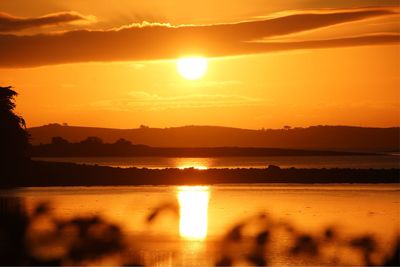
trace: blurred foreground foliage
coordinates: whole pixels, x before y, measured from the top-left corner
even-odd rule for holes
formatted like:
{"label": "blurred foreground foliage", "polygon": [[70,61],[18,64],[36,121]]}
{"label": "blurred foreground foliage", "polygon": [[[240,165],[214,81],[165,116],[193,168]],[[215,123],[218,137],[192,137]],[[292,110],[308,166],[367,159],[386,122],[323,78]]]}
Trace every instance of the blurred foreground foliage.
{"label": "blurred foreground foliage", "polygon": [[[83,265],[113,265],[117,263],[121,266],[142,266],[146,264],[135,252],[140,251],[142,247],[141,240],[127,240],[120,226],[96,215],[78,216],[66,219],[61,219],[55,216],[49,203],[40,203],[28,214],[23,201],[18,198],[0,198],[0,265],[34,265],[38,266]],[[215,266],[228,266],[241,265],[256,266],[281,265],[285,262],[271,262],[270,255],[275,254],[283,258],[289,258],[297,265],[350,265],[354,265],[354,259],[347,259],[346,254],[358,259],[357,265],[372,266],[398,266],[400,262],[400,241],[398,236],[390,249],[383,249],[375,237],[368,234],[351,236],[345,235],[336,227],[331,226],[309,233],[299,230],[294,224],[273,218],[266,213],[259,213],[233,225],[222,237],[217,243],[215,254]],[[158,217],[164,216],[171,211],[179,216],[179,207],[175,202],[161,204],[150,211],[146,219],[147,224],[156,223]],[[45,225],[46,231],[37,231],[37,229]]]}
{"label": "blurred foreground foliage", "polygon": [[[235,225],[227,232],[221,242],[221,247],[219,257],[216,262],[216,266],[250,265],[253,266],[267,266],[271,263],[269,255],[278,253],[280,259],[290,258],[293,263],[298,266],[345,266],[353,265],[370,266],[399,266],[400,257],[400,239],[397,237],[391,249],[387,251],[379,245],[377,239],[372,235],[368,234],[351,236],[342,232],[338,227],[330,226],[323,228],[319,231],[305,232],[295,227],[295,225],[286,221],[277,220],[271,217],[266,213],[260,213],[260,214],[250,217]],[[274,262],[273,265],[282,265],[286,263]]]}

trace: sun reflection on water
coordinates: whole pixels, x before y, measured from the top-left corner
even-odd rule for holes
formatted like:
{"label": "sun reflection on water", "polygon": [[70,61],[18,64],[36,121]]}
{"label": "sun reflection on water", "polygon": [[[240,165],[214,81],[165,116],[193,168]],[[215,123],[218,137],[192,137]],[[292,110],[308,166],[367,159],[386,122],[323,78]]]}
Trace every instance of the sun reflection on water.
{"label": "sun reflection on water", "polygon": [[203,240],[207,237],[208,219],[208,206],[210,194],[210,190],[209,186],[180,186],[177,193],[180,209],[180,215],[179,228],[180,236],[186,239],[195,240]]}
{"label": "sun reflection on water", "polygon": [[184,169],[191,168],[199,170],[207,170],[208,168],[208,167],[200,165],[186,165],[182,166],[179,166],[178,169]]}
{"label": "sun reflection on water", "polygon": [[178,168],[181,169],[193,168],[199,170],[204,170],[208,169],[211,164],[211,160],[208,158],[181,158],[177,160],[174,165]]}

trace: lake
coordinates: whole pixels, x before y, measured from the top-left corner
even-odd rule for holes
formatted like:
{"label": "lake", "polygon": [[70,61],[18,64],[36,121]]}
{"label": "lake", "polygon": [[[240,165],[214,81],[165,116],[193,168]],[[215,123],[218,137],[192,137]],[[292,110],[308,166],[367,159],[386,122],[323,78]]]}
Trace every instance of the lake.
{"label": "lake", "polygon": [[[311,185],[291,184],[233,184],[229,185],[197,186],[134,186],[112,187],[65,187],[29,188],[0,191],[0,198],[12,197],[22,202],[27,214],[32,214],[38,203],[49,202],[51,215],[58,220],[65,220],[78,216],[98,216],[119,226],[129,244],[129,253],[142,263],[155,266],[196,266],[213,265],[223,255],[234,252],[235,257],[252,246],[252,238],[267,222],[273,243],[268,248],[268,263],[272,265],[299,265],[344,263],[352,265],[360,265],[361,258],[356,252],[335,247],[333,251],[330,245],[321,249],[327,259],[286,255],[284,247],[294,242],[293,233],[306,233],[318,237],[326,227],[331,226],[342,240],[369,233],[379,241],[380,249],[384,250],[393,245],[395,236],[399,234],[400,214],[399,184],[356,185],[352,184]],[[246,226],[241,234],[240,245],[228,243],[224,237],[235,225]],[[34,224],[31,228],[34,234],[51,231],[51,221],[43,219],[38,223]],[[114,265],[118,260],[114,257],[96,262],[96,264]],[[289,231],[277,229],[279,225],[291,226]],[[244,260],[240,257],[236,259],[238,263],[245,264]],[[335,259],[338,254],[344,259]],[[153,211],[159,211],[155,217]],[[374,258],[379,259],[380,254]]]}
{"label": "lake", "polygon": [[34,158],[38,160],[53,161],[69,162],[85,164],[127,168],[129,167],[148,168],[185,168],[192,167],[200,169],[213,168],[264,168],[270,164],[279,166],[283,168],[289,167],[302,168],[359,168],[363,169],[376,168],[400,168],[400,155],[383,155],[381,156],[285,156],[263,157],[236,157],[192,158],[168,157],[76,157]]}

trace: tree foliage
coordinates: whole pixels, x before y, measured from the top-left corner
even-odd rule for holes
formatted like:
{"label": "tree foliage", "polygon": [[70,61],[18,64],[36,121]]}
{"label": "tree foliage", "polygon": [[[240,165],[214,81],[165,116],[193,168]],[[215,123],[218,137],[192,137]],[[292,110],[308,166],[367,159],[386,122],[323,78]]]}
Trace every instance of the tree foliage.
{"label": "tree foliage", "polygon": [[13,163],[17,163],[27,158],[28,138],[28,134],[26,130],[25,122],[22,117],[15,113],[15,98],[17,94],[10,85],[6,87],[0,87],[0,160],[2,165],[10,167]]}

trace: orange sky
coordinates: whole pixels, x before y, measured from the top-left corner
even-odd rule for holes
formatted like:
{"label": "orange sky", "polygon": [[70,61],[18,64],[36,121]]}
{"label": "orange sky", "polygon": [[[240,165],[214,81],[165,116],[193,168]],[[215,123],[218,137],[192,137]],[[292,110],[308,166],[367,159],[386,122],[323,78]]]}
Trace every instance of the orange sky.
{"label": "orange sky", "polygon": [[[319,124],[377,126],[398,126],[400,122],[400,80],[399,19],[397,1],[328,1],[282,1],[276,2],[255,0],[247,1],[198,1],[120,1],[112,4],[108,1],[62,1],[50,0],[30,1],[14,0],[0,3],[0,85],[12,85],[20,94],[17,100],[18,110],[25,118],[29,127],[55,122],[79,125],[124,128],[134,128],[141,124],[157,127],[188,125],[218,125],[248,128],[279,128],[285,125],[306,126]],[[192,54],[208,56],[208,71],[203,78],[193,81],[184,80],[176,71],[176,58]]]}

